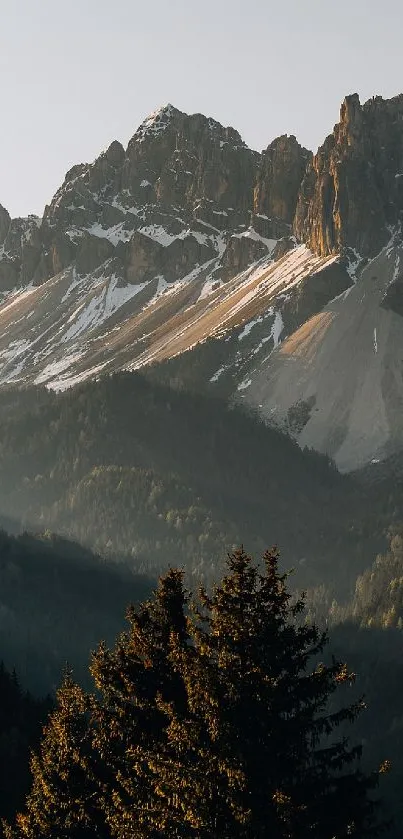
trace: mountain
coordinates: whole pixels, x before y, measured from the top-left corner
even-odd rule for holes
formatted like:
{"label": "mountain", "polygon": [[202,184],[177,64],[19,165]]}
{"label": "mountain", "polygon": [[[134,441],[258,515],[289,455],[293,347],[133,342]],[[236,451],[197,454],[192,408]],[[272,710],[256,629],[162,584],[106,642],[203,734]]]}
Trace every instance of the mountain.
{"label": "mountain", "polygon": [[200,114],[188,116],[168,104],[143,121],[126,148],[116,141],[91,164],[74,165],[41,218],[13,219],[0,207],[0,384],[41,384],[62,391],[88,378],[123,370],[150,369],[150,375],[176,386],[207,391],[247,404],[264,418],[292,434],[298,442],[331,456],[344,472],[393,456],[403,445],[401,355],[402,280],[400,270],[403,193],[403,95],[387,101],[377,97],[362,105],[355,94],[343,101],[339,122],[314,156],[291,136],[277,137],[261,154],[249,149],[236,131]]}
{"label": "mountain", "polygon": [[403,204],[403,94],[386,101],[379,97],[374,97],[361,106],[358,94],[345,98],[340,110],[340,121],[309,163],[301,185],[294,222],[295,234],[319,254],[338,253],[347,247],[362,258],[375,257],[390,239],[392,230],[400,226]]}
{"label": "mountain", "polygon": [[355,267],[356,283],[303,323],[255,373],[247,397],[251,404],[257,404],[264,415],[289,427],[302,445],[312,446],[330,455],[341,470],[349,470],[392,457],[401,449],[403,440],[402,402],[403,394],[402,365],[402,273],[400,268],[402,254],[403,170],[403,95],[385,102],[379,96],[361,106],[357,95],[347,98],[341,108],[340,121],[308,166],[301,187],[294,228],[318,254],[345,253]]}
{"label": "mountain", "polygon": [[[275,340],[279,332],[282,307],[289,290],[333,262],[331,258],[316,257],[303,246],[297,248],[292,226],[301,182],[312,155],[292,137],[278,137],[261,155],[247,148],[237,132],[201,115],[187,116],[169,105],[152,114],[136,131],[126,150],[116,141],[92,164],[73,166],[41,219],[32,218],[11,220],[3,209],[0,215],[0,283],[4,300],[0,310],[0,382],[41,382],[62,389],[97,373],[136,368],[175,355],[204,340],[238,326],[258,315],[266,314]],[[343,290],[350,282],[347,276],[337,282]],[[278,302],[279,314],[273,311],[273,301]]]}

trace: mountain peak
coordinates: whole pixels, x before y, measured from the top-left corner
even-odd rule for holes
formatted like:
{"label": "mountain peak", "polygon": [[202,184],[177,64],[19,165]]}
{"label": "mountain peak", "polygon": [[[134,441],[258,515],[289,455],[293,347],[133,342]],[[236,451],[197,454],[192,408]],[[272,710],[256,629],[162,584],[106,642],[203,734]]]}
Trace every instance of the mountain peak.
{"label": "mountain peak", "polygon": [[142,142],[148,137],[155,137],[161,134],[171,122],[173,117],[181,112],[168,102],[167,104],[161,106],[146,117],[137,130],[135,135],[136,139]]}
{"label": "mountain peak", "polygon": [[9,229],[11,219],[9,214],[7,210],[0,204],[0,247],[2,246],[5,240],[7,233]]}
{"label": "mountain peak", "polygon": [[300,190],[294,226],[296,237],[307,243],[315,252],[325,255],[350,249],[364,257],[374,257],[389,240],[393,229],[400,223],[403,210],[403,96],[398,96],[388,100],[376,96],[361,105],[358,93],[345,97],[340,110],[340,120],[309,165]]}
{"label": "mountain peak", "polygon": [[256,183],[254,191],[254,213],[263,214],[280,219],[284,222],[291,225],[294,217],[300,188],[306,169],[312,158],[312,153],[300,145],[294,135],[281,135],[273,140],[262,154]]}

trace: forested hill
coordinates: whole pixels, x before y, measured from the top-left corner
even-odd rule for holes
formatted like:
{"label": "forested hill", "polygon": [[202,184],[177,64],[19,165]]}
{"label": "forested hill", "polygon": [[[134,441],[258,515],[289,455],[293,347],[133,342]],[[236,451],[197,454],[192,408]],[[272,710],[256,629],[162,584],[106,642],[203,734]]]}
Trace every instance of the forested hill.
{"label": "forested hill", "polygon": [[124,373],[56,395],[40,389],[0,392],[0,513],[17,517],[26,529],[41,531],[48,528],[114,559],[127,559],[134,570],[154,575],[174,563],[198,575],[212,576],[230,547],[243,541],[256,553],[275,541],[281,545],[289,565],[297,567],[296,583],[310,587],[325,582],[337,596],[348,592],[356,577],[385,545],[385,533],[393,513],[387,503],[349,477],[340,475],[328,459],[313,452],[302,451],[285,435],[267,427],[254,417],[217,399],[192,393],[174,391],[139,374]]}
{"label": "forested hill", "polygon": [[37,537],[27,534],[10,536],[0,530],[0,611],[1,657],[11,671],[15,667],[24,685],[39,695],[56,689],[66,664],[73,666],[77,677],[82,679],[86,676],[90,651],[95,648],[101,638],[113,640],[122,627],[127,606],[144,598],[151,589],[151,581],[130,572],[123,566],[108,567],[101,558],[76,544],[47,533]]}

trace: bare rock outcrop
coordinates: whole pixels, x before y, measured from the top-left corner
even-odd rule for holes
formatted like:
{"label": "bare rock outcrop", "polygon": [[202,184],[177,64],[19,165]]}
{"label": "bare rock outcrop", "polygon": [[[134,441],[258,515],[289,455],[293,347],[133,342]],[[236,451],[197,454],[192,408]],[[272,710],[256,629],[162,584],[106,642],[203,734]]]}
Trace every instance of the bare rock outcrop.
{"label": "bare rock outcrop", "polygon": [[292,225],[294,218],[300,187],[308,165],[312,158],[312,153],[300,145],[294,136],[283,135],[275,139],[262,154],[254,194],[254,213],[266,215],[269,219],[275,218]]}
{"label": "bare rock outcrop", "polygon": [[387,101],[375,96],[362,106],[357,93],[345,98],[340,111],[340,120],[312,160],[302,183],[295,216],[294,228],[297,238],[307,243],[316,254],[325,255],[350,248],[364,257],[374,257],[390,238],[392,228],[400,223],[403,209],[403,94]]}

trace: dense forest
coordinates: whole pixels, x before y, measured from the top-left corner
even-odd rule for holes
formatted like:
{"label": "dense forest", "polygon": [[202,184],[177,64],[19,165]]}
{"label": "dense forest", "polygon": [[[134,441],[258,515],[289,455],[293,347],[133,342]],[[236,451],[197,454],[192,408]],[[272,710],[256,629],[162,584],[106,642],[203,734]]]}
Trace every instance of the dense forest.
{"label": "dense forest", "polygon": [[281,545],[297,572],[298,584],[310,588],[325,584],[331,598],[350,594],[357,576],[386,545],[386,533],[398,516],[396,498],[354,478],[339,475],[329,460],[311,451],[301,451],[287,436],[269,428],[244,411],[206,395],[173,390],[138,374],[121,374],[57,395],[38,389],[23,392],[3,391],[0,395],[0,509],[4,516],[17,518],[16,526],[35,531],[49,529],[111,558],[125,559],[136,572],[155,575],[173,563],[205,578],[212,578],[227,549],[243,540],[257,553],[271,540]]}
{"label": "dense forest", "polygon": [[[403,526],[402,503],[403,471],[397,462],[376,465],[357,475],[341,476],[327,458],[300,449],[285,435],[264,425],[256,417],[209,394],[171,387],[153,372],[142,374],[122,374],[83,385],[67,393],[55,394],[40,388],[0,390],[0,656],[3,660],[4,700],[15,689],[16,720],[4,711],[3,741],[5,760],[15,760],[17,783],[9,796],[6,777],[0,795],[1,816],[11,819],[28,789],[28,749],[36,749],[50,700],[35,699],[23,691],[29,689],[35,697],[54,696],[67,664],[73,668],[73,697],[87,697],[92,685],[87,662],[101,639],[108,650],[123,628],[126,608],[147,598],[158,576],[170,567],[184,569],[186,585],[195,588],[201,580],[209,587],[221,576],[227,553],[244,542],[253,555],[260,555],[268,544],[280,544],[286,568],[295,568],[289,583],[296,591],[307,590],[305,622],[330,627],[330,650],[357,673],[357,681],[349,687],[351,702],[365,695],[367,707],[354,723],[357,741],[363,745],[363,770],[369,772],[386,758],[393,764],[381,798],[400,824],[403,820],[400,791],[403,780],[400,740],[403,723],[401,688],[403,681]],[[393,838],[401,836],[395,824]]]}

